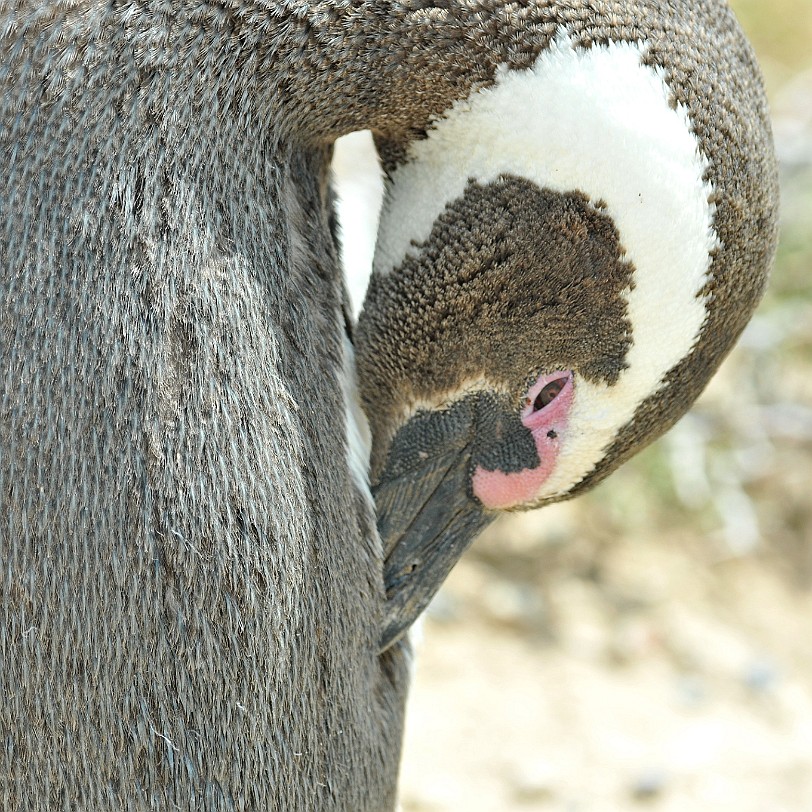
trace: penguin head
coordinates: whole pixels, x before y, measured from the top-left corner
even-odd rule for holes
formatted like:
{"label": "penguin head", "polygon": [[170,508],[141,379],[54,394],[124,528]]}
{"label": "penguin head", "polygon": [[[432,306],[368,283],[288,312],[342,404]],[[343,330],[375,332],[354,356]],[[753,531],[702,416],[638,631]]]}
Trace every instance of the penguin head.
{"label": "penguin head", "polygon": [[[421,138],[389,150],[387,198],[382,212],[374,269],[357,332],[359,387],[372,430],[371,478],[385,554],[388,594],[404,593],[404,609],[391,634],[397,634],[428,594],[423,584],[412,594],[405,586],[431,570],[436,587],[473,536],[499,511],[537,507],[584,492],[667,429],[689,408],[743,329],[762,292],[774,241],[773,176],[732,178],[718,168],[735,166],[740,154],[734,133],[698,137],[689,107],[676,101],[660,67],[648,64],[642,46],[626,41],[580,49],[561,37],[527,70],[499,70],[493,82],[447,110]],[[763,213],[764,232],[731,228],[732,205],[747,206],[748,194]]]}
{"label": "penguin head", "polygon": [[[624,252],[611,219],[580,192],[560,193],[538,187],[523,178],[504,176],[485,186],[470,181],[463,194],[439,216],[424,250],[406,258],[397,273],[373,276],[359,327],[359,357],[361,388],[373,430],[372,480],[386,479],[413,454],[435,456],[438,433],[466,439],[467,492],[486,509],[530,507],[567,496],[599,461],[586,454],[623,416],[610,397],[626,369],[633,338],[625,294],[633,285],[634,269]],[[587,444],[571,442],[577,436],[593,439]],[[590,401],[608,395],[599,405]]]}

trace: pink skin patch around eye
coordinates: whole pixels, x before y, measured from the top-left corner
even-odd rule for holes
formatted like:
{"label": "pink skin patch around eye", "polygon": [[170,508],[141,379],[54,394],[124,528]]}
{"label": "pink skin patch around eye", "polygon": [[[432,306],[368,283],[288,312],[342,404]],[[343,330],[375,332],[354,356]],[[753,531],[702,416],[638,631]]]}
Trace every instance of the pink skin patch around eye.
{"label": "pink skin patch around eye", "polygon": [[473,493],[487,509],[508,509],[533,500],[555,467],[563,435],[566,429],[574,395],[573,375],[571,371],[558,371],[540,377],[527,393],[527,404],[521,413],[521,422],[532,434],[538,454],[539,465],[535,468],[509,473],[488,470],[477,465],[472,478]]}

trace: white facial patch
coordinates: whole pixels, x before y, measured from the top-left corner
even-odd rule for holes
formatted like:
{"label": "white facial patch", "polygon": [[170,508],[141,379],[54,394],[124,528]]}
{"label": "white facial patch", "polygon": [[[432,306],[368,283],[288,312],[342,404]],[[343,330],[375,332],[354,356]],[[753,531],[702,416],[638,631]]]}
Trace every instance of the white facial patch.
{"label": "white facial patch", "polygon": [[388,274],[429,237],[436,219],[452,201],[462,196],[469,178],[485,185],[508,173],[558,192],[581,191],[594,201],[602,200],[619,233],[620,241],[635,268],[633,289],[625,292],[634,340],[626,359],[629,366],[613,386],[591,384],[578,376],[568,434],[555,469],[538,494],[538,500],[566,493],[601,460],[619,430],[631,420],[639,404],[663,386],[664,375],[690,352],[699,335],[707,311],[699,293],[707,279],[712,250],[719,245],[713,226],[712,186],[704,178],[709,161],[700,151],[685,106],[671,104],[672,95],[660,70],[642,64],[646,46],[627,42],[576,50],[569,39],[560,35],[530,70],[499,70],[495,84],[454,105],[430,130],[426,139],[411,144],[408,163],[393,172],[391,193],[383,209],[374,272]]}

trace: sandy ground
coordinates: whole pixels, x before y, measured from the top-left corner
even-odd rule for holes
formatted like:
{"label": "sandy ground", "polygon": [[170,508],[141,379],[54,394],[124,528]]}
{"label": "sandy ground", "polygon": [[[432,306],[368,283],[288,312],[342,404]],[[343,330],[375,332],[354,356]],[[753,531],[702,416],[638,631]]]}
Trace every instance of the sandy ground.
{"label": "sandy ground", "polygon": [[[812,643],[809,633],[812,602],[808,593],[788,589],[782,577],[749,558],[709,562],[676,532],[653,543],[621,542],[603,551],[600,576],[561,565],[535,588],[498,575],[475,554],[459,564],[425,625],[410,705],[402,777],[403,812],[526,810],[625,810],[644,805],[653,810],[732,810],[743,812],[812,810]],[[502,526],[478,543],[494,552],[506,536],[533,533],[526,518]]]}

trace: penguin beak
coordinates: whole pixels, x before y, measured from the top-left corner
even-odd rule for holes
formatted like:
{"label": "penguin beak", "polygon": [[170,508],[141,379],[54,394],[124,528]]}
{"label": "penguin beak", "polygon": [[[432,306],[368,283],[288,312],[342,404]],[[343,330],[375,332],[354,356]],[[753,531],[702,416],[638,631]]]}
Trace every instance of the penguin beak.
{"label": "penguin beak", "polygon": [[572,371],[566,370],[540,376],[528,393],[533,396],[520,414],[505,395],[483,390],[471,393],[445,410],[419,411],[395,433],[381,478],[373,487],[379,533],[385,549],[384,582],[387,598],[381,643],[382,651],[400,638],[428,604],[460,557],[498,511],[531,505],[556,464],[574,396]]}
{"label": "penguin beak", "polygon": [[394,438],[381,479],[373,488],[379,532],[385,549],[384,582],[387,601],[380,645],[381,652],[399,640],[426,607],[462,554],[493,517],[485,512],[477,499],[471,495],[471,447],[476,427],[476,405],[466,399],[443,411],[421,412],[404,425]]}

